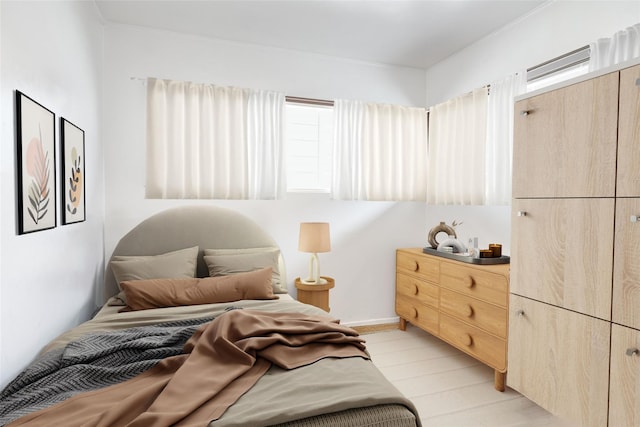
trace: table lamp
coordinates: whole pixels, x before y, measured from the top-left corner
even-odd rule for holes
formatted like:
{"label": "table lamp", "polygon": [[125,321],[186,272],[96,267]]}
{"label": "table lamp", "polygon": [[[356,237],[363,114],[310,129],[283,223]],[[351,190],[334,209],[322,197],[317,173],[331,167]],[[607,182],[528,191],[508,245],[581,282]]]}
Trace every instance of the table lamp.
{"label": "table lamp", "polygon": [[299,244],[299,251],[304,252],[311,253],[311,257],[309,263],[309,275],[307,279],[300,281],[304,284],[327,284],[326,280],[320,277],[318,253],[331,251],[330,240],[329,223],[314,222],[300,223]]}

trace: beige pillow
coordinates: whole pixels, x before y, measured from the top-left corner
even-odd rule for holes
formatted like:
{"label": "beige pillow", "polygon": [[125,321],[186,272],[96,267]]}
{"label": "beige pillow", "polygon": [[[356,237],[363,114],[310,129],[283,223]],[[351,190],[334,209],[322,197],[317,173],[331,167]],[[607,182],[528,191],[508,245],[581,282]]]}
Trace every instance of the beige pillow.
{"label": "beige pillow", "polygon": [[272,284],[274,293],[287,293],[286,287],[281,281],[281,277],[279,267],[280,252],[278,248],[269,247],[265,248],[222,249],[204,249],[204,259],[211,277],[222,276],[244,272],[252,271],[268,267],[272,268]]}
{"label": "beige pillow", "polygon": [[[114,256],[109,264],[112,270],[119,288],[122,289],[121,284],[123,281],[169,278],[192,278],[196,276],[197,260],[199,246],[193,247],[153,256]],[[116,298],[120,298],[126,304],[121,292]]]}
{"label": "beige pillow", "polygon": [[273,293],[271,282],[271,268],[265,268],[259,270],[226,276],[202,278],[176,279],[159,279],[124,281],[121,285],[126,296],[127,306],[119,311],[131,311],[165,307],[230,302],[242,300],[263,300],[278,299]]}

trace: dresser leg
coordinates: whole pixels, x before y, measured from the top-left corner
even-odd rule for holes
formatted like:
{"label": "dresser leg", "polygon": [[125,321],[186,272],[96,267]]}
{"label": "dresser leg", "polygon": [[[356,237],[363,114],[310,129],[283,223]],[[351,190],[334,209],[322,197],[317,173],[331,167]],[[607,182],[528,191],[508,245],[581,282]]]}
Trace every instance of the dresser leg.
{"label": "dresser leg", "polygon": [[494,387],[497,391],[504,392],[505,390],[505,383],[506,373],[502,373],[496,370],[494,374]]}
{"label": "dresser leg", "polygon": [[407,323],[407,321],[405,319],[401,318],[400,317],[399,328],[402,331],[406,331]]}

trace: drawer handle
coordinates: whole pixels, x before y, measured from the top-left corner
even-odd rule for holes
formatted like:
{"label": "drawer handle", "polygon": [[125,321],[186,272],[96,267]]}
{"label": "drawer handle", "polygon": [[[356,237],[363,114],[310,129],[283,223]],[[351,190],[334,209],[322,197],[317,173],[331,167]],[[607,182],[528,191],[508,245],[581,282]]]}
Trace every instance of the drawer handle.
{"label": "drawer handle", "polygon": [[631,348],[627,349],[625,354],[628,356],[636,356],[640,355],[640,350],[636,348]]}
{"label": "drawer handle", "polygon": [[517,214],[518,217],[523,217],[527,216],[527,212],[525,211],[518,211]]}
{"label": "drawer handle", "polygon": [[520,110],[520,115],[523,116],[527,116],[531,113],[530,112],[529,110],[522,110],[521,112]]}
{"label": "drawer handle", "polygon": [[516,315],[519,317],[524,317],[525,315],[525,314],[524,310],[520,309],[516,311]]}
{"label": "drawer handle", "polygon": [[464,282],[467,287],[470,288],[474,287],[475,283],[475,281],[472,276],[467,276]]}
{"label": "drawer handle", "polygon": [[419,263],[416,261],[414,261],[414,266],[413,271],[416,272],[419,270]]}
{"label": "drawer handle", "polygon": [[418,295],[419,291],[418,285],[414,283],[414,295]]}
{"label": "drawer handle", "polygon": [[416,319],[418,318],[418,312],[416,308],[415,307],[411,307],[413,308],[413,318]]}
{"label": "drawer handle", "polygon": [[462,340],[464,345],[469,346],[473,345],[473,339],[471,335],[467,333],[462,336]]}
{"label": "drawer handle", "polygon": [[640,215],[631,215],[630,217],[630,221],[631,223],[635,223],[640,222]]}
{"label": "drawer handle", "polygon": [[471,317],[474,315],[474,311],[473,307],[469,304],[467,304],[464,312],[467,317]]}

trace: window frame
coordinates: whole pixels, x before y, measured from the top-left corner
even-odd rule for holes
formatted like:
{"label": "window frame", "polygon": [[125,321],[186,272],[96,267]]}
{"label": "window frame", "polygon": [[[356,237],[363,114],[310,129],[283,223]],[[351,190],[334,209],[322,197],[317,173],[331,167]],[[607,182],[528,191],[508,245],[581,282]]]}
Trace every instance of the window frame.
{"label": "window frame", "polygon": [[[285,96],[285,105],[296,105],[306,107],[325,108],[333,110],[334,105],[334,101],[330,100],[289,96]],[[330,182],[327,188],[313,188],[291,187],[289,177],[289,166],[287,166],[287,184],[286,193],[289,195],[300,195],[323,194],[331,194]],[[286,136],[286,150],[285,154],[287,159],[287,164],[289,161],[289,154],[290,150],[288,133]],[[289,125],[288,117],[285,122],[285,128],[288,129]]]}

